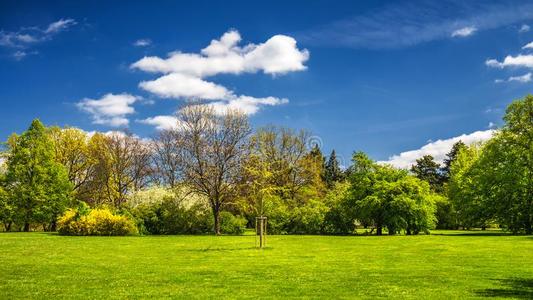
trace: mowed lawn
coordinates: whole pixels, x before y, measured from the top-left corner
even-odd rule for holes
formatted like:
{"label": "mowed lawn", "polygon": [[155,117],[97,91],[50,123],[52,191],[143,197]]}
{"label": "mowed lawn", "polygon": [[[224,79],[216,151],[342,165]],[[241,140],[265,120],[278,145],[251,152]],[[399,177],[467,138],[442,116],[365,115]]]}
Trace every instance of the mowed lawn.
{"label": "mowed lawn", "polygon": [[440,231],[428,236],[273,236],[268,237],[268,248],[261,250],[254,248],[254,236],[145,236],[123,237],[67,237],[43,233],[0,233],[0,295],[1,299],[94,298],[287,298],[373,298],[382,297],[424,299],[443,299],[495,297],[533,298],[533,237],[477,233]]}

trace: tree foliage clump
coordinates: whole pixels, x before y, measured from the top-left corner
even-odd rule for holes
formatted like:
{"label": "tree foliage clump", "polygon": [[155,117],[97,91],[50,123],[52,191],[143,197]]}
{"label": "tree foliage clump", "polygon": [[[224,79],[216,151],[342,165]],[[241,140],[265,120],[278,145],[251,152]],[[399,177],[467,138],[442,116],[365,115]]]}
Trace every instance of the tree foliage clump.
{"label": "tree foliage clump", "polygon": [[363,152],[354,153],[352,174],[350,178],[351,188],[350,204],[354,212],[354,218],[366,225],[374,225],[377,236],[382,234],[383,228],[387,228],[389,234],[395,234],[405,230],[406,234],[417,234],[421,232],[427,233],[434,225],[435,219],[434,215],[435,207],[433,196],[427,183],[409,175],[406,171],[395,169],[389,166],[378,165],[369,158]]}

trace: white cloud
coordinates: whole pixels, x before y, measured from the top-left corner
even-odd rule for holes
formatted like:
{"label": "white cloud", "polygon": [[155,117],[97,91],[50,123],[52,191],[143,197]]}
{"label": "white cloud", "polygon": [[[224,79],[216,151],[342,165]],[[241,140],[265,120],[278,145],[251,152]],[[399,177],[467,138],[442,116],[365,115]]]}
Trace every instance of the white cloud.
{"label": "white cloud", "polygon": [[530,30],[530,26],[526,24],[524,24],[520,27],[519,32],[521,33],[528,32]]}
{"label": "white cloud", "polygon": [[496,128],[497,126],[495,123],[491,122],[490,121],[487,127],[487,128],[491,129],[492,128]]}
{"label": "white cloud", "polygon": [[147,72],[160,73],[180,73],[202,78],[225,73],[230,74],[251,73],[262,71],[267,74],[282,74],[295,71],[301,71],[306,69],[305,63],[309,57],[309,52],[305,50],[299,50],[296,45],[296,39],[283,35],[275,35],[262,44],[249,44],[242,47],[237,46],[241,39],[240,35],[236,30],[226,32],[219,40],[212,40],[209,46],[201,50],[200,54],[193,53],[171,52],[166,60],[159,57],[145,57],[130,66]]}
{"label": "white cloud", "polygon": [[252,115],[256,113],[260,110],[260,107],[265,105],[270,106],[274,106],[288,103],[288,99],[284,98],[282,99],[275,97],[256,98],[254,97],[242,95],[226,101],[219,101],[208,104],[210,106],[214,109],[216,113],[220,114],[224,114],[229,110],[237,110],[243,113],[248,115]]}
{"label": "white cloud", "polygon": [[533,49],[533,42],[531,42],[522,47],[522,49]]}
{"label": "white cloud", "polygon": [[46,34],[50,34],[59,32],[68,28],[69,27],[77,24],[75,20],[73,19],[61,19],[57,21],[50,24],[44,32]]}
{"label": "white cloud", "polygon": [[512,76],[507,79],[508,80],[501,79],[497,79],[494,81],[495,83],[512,82],[517,82],[524,83],[531,82],[532,80],[532,73],[530,72],[520,76]]}
{"label": "white cloud", "polygon": [[431,142],[423,146],[419,149],[403,152],[397,155],[393,155],[386,161],[380,161],[381,164],[390,164],[398,168],[410,168],[415,163],[417,159],[425,155],[432,155],[435,159],[436,162],[441,163],[443,162],[447,154],[456,142],[461,141],[468,145],[471,144],[485,141],[491,138],[496,131],[492,129],[482,131],[477,131],[470,134],[465,134],[452,138]]}
{"label": "white cloud", "polygon": [[140,39],[136,41],[133,44],[134,46],[139,47],[144,47],[148,46],[152,44],[152,41],[149,39]]}
{"label": "white cloud", "polygon": [[532,79],[532,72],[525,74],[521,76],[514,76],[509,78],[508,81],[514,81],[524,83],[530,82]]}
{"label": "white cloud", "polygon": [[[283,35],[275,35],[263,43],[240,46],[241,37],[238,31],[230,30],[217,39],[212,40],[208,46],[195,53],[171,52],[167,58],[153,57],[145,57],[132,64],[131,68],[153,73],[164,73],[161,77],[152,80],[139,82],[139,87],[162,98],[170,98],[190,100],[206,100],[203,104],[213,107],[216,113],[222,114],[229,110],[238,110],[248,115],[252,115],[258,112],[262,106],[274,106],[288,103],[288,99],[269,96],[263,98],[237,94],[233,91],[221,85],[205,80],[206,77],[222,74],[232,74],[253,73],[262,72],[266,74],[278,75],[307,69],[304,64],[309,58],[309,52],[305,50],[299,50],[295,38]],[[159,129],[168,128],[169,124],[176,124],[174,117],[168,116],[155,116],[138,122],[153,125]]]}
{"label": "white cloud", "polygon": [[477,30],[477,28],[473,26],[468,26],[456,30],[452,32],[451,37],[467,37],[473,35]]}
{"label": "white cloud", "polygon": [[227,98],[231,93],[224,87],[211,82],[204,81],[200,78],[178,73],[170,73],[172,74],[165,75],[155,80],[149,81],[143,81],[138,85],[143,89],[164,98],[184,98],[203,99],[214,100]]}
{"label": "white cloud", "polygon": [[126,116],[135,113],[134,109],[131,105],[142,98],[125,93],[121,94],[110,94],[112,93],[104,95],[101,99],[95,99],[85,98],[77,104],[78,108],[92,115],[94,125],[95,124],[106,125],[114,127],[126,126],[130,123]]}
{"label": "white cloud", "polygon": [[490,59],[486,60],[485,64],[490,67],[504,68],[505,67],[520,67],[533,68],[533,55],[524,55],[520,54],[516,56],[509,56],[511,55],[506,56],[504,60],[501,62],[495,59]]}
{"label": "white cloud", "polygon": [[50,40],[58,33],[65,30],[78,23],[73,19],[61,19],[50,24],[44,29],[37,27],[23,27],[16,31],[9,32],[0,30],[0,46],[5,47],[18,49],[11,56],[16,60],[21,60],[29,54],[35,54],[37,51],[24,51],[40,43]]}
{"label": "white cloud", "polygon": [[179,128],[180,121],[177,117],[173,116],[159,115],[161,116],[157,116],[137,121],[141,123],[155,126],[157,130],[166,130]]}

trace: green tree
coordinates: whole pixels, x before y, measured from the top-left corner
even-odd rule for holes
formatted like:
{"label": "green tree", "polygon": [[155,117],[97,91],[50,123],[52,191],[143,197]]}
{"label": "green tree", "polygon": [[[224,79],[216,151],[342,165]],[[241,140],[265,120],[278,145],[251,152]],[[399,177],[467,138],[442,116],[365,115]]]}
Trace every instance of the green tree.
{"label": "green tree", "polygon": [[332,151],[325,165],[324,179],[328,188],[332,188],[335,184],[335,183],[340,182],[344,179],[344,175],[342,170],[341,170],[339,162],[337,158],[335,150],[332,150]]}
{"label": "green tree", "polygon": [[443,178],[440,172],[440,165],[436,162],[434,160],[433,156],[429,155],[424,155],[423,157],[416,160],[416,164],[412,165],[411,171],[416,177],[429,183],[429,184],[433,191],[438,192],[443,192]]}
{"label": "green tree", "polygon": [[460,150],[466,147],[466,143],[465,145],[460,139],[459,141],[453,144],[451,151],[446,154],[446,158],[444,159],[443,166],[441,171],[443,178],[443,182],[447,183],[450,177],[450,169],[453,162],[456,158]]}
{"label": "green tree", "polygon": [[61,215],[67,207],[72,189],[66,171],[63,166],[55,161],[53,144],[43,124],[38,120],[34,120],[29,128],[13,142],[7,160],[6,187],[10,197],[14,200],[14,208],[20,215],[21,221],[24,225],[24,231],[29,231],[31,223],[50,224],[49,229],[54,230],[57,217]]}
{"label": "green tree", "polygon": [[390,166],[378,165],[361,152],[356,152],[354,156],[350,179],[351,187],[351,192],[348,198],[355,218],[364,224],[372,224],[376,230],[377,235],[381,235],[385,226],[391,235],[405,230],[407,234],[416,234],[427,231],[434,226],[435,216],[435,206],[433,197],[428,183],[409,175],[405,170],[397,170]]}
{"label": "green tree", "polygon": [[482,193],[482,188],[476,183],[476,175],[479,169],[479,158],[482,152],[482,146],[474,144],[469,146],[461,147],[452,163],[450,170],[450,177],[448,185],[448,196],[455,212],[455,223],[463,228],[480,227],[484,227],[490,218],[490,214],[486,207]]}
{"label": "green tree", "polygon": [[486,145],[480,158],[474,169],[472,176],[475,185],[479,189],[475,192],[483,198],[485,211],[490,212],[500,224],[506,227],[513,232],[524,232],[528,234],[533,234],[533,96],[528,94],[525,98],[515,101],[508,106],[504,119],[505,123],[500,132],[495,135]]}

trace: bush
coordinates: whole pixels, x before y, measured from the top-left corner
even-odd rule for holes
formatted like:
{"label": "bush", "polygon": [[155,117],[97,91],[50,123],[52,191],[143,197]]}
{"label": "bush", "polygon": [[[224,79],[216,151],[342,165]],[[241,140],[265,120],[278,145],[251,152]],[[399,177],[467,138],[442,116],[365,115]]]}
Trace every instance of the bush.
{"label": "bush", "polygon": [[143,234],[200,234],[212,231],[212,217],[209,209],[202,203],[187,205],[176,199],[172,198],[165,198],[161,202],[143,203],[138,205],[131,210],[137,221],[139,227]]}
{"label": "bush", "polygon": [[242,217],[237,217],[230,213],[231,212],[224,211],[220,213],[221,229],[221,233],[226,234],[238,235],[243,234],[247,223],[246,219]]}
{"label": "bush", "polygon": [[137,233],[137,229],[134,223],[128,218],[124,216],[114,214],[109,210],[104,208],[102,209],[92,209],[86,215],[81,209],[69,209],[58,221],[58,232],[62,235],[67,235],[86,236],[90,235],[103,236],[122,236]]}

